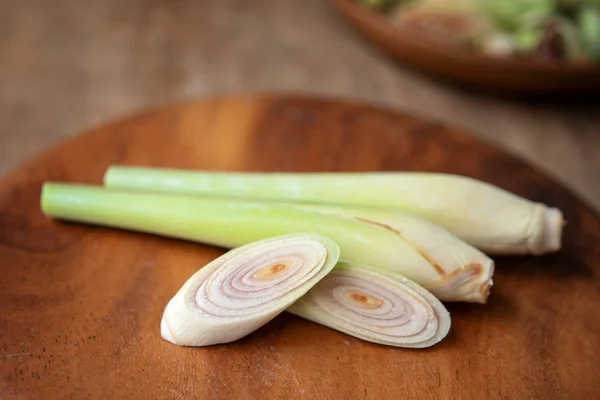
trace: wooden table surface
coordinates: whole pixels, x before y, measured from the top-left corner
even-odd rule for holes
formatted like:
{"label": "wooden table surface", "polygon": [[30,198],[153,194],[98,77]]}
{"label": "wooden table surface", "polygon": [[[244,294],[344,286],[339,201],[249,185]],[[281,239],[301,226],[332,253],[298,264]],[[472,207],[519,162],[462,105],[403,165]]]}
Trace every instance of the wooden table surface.
{"label": "wooden table surface", "polygon": [[87,128],[149,108],[193,98],[232,93],[281,91],[360,99],[404,110],[463,128],[519,156],[560,181],[599,211],[600,207],[600,153],[600,108],[595,105],[562,105],[516,101],[461,90],[429,79],[395,64],[347,27],[324,0],[175,0],[79,0],[0,0],[0,177],[15,168],[24,160]]}

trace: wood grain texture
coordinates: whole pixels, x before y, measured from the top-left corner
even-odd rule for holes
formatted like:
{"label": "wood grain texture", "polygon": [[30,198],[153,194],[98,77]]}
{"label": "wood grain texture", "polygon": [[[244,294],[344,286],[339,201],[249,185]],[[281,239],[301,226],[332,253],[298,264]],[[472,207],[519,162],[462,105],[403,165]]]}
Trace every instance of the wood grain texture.
{"label": "wood grain texture", "polygon": [[554,177],[600,211],[600,108],[593,104],[577,106],[537,102],[518,102],[453,88],[398,65],[347,26],[326,0],[126,0],[0,0],[0,175],[4,176],[28,158],[83,130],[141,110],[199,97],[244,92],[292,92],[360,99],[406,111],[460,127],[517,155]]}
{"label": "wood grain texture", "polygon": [[[600,222],[597,216],[554,181],[518,160],[453,128],[357,103],[340,103],[310,97],[225,98],[182,104],[139,115],[86,133],[24,165],[0,185],[0,397],[4,400],[28,398],[110,398],[393,399],[600,399],[600,309]],[[482,179],[526,197],[562,208],[568,221],[562,251],[544,257],[498,257],[494,289],[487,305],[449,304],[453,324],[450,334],[441,344],[425,350],[406,350],[371,344],[285,313],[239,342],[205,348],[180,348],[160,339],[159,323],[165,304],[193,272],[223,253],[223,249],[136,233],[55,221],[43,216],[39,208],[40,186],[46,180],[100,183],[105,168],[112,163],[188,168],[264,171],[359,171],[404,170],[441,171],[463,174]]]}

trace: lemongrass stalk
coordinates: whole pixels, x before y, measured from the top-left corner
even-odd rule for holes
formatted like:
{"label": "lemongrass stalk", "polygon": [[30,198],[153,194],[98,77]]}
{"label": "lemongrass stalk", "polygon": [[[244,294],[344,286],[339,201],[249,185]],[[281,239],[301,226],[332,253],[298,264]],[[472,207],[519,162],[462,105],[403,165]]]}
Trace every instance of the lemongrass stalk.
{"label": "lemongrass stalk", "polygon": [[490,269],[458,269],[440,275],[440,268],[429,260],[399,234],[378,224],[368,223],[352,217],[306,209],[290,204],[263,202],[234,199],[138,192],[102,188],[88,185],[45,183],[42,191],[41,202],[43,212],[55,218],[138,231],[206,243],[228,248],[236,247],[273,236],[294,233],[314,233],[329,237],[340,245],[343,260],[389,270],[401,274],[430,290],[442,300],[485,303],[488,296],[491,274]]}
{"label": "lemongrass stalk", "polygon": [[104,177],[104,184],[108,187],[196,194],[290,201],[322,203],[396,209],[420,216],[442,227],[488,254],[541,254],[560,250],[564,222],[562,213],[559,209],[526,199],[487,183],[463,176],[449,174],[417,172],[341,173],[271,173],[221,172],[118,166],[110,166]]}
{"label": "lemongrass stalk", "polygon": [[339,248],[336,243],[328,238],[312,234],[295,234],[274,237],[251,243],[231,250],[208,264],[191,276],[168,303],[164,311],[161,323],[161,337],[174,344],[184,346],[205,346],[233,342],[253,332],[271,320],[304,295],[334,268],[339,258]]}
{"label": "lemongrass stalk", "polygon": [[323,278],[307,293],[286,310],[291,313],[339,331],[370,342],[399,347],[418,348],[430,347],[441,341],[448,334],[451,324],[450,315],[442,303],[433,295],[414,282],[400,275],[370,268],[369,266],[340,262],[335,269]]}

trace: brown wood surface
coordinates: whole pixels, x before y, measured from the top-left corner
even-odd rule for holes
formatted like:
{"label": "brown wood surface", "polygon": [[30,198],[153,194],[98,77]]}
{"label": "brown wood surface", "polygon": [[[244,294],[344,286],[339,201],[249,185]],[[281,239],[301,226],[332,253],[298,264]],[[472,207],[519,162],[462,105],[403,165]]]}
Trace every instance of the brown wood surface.
{"label": "brown wood surface", "polygon": [[597,93],[600,89],[600,66],[592,63],[552,63],[512,58],[491,57],[473,52],[459,50],[448,45],[439,43],[427,36],[425,32],[390,23],[387,17],[356,0],[330,0],[331,3],[355,29],[394,58],[415,68],[445,79],[471,87],[515,94],[542,95],[565,92],[592,92]]}
{"label": "brown wood surface", "polygon": [[[600,222],[597,216],[567,191],[526,164],[458,130],[389,111],[355,103],[338,103],[312,97],[225,98],[182,104],[146,113],[90,131],[27,163],[0,184],[0,399],[132,398],[273,399],[595,399],[600,398],[600,245]],[[193,272],[222,253],[223,249],[142,234],[54,221],[42,215],[39,208],[40,186],[46,180],[100,183],[105,167],[114,163],[208,169],[267,171],[356,171],[411,170],[452,172],[477,177],[534,200],[560,207],[568,219],[562,251],[544,257],[498,257],[494,289],[487,305],[447,304],[452,316],[452,331],[442,343],[426,350],[397,349],[368,343],[284,313],[258,331],[235,343],[204,348],[180,348],[160,339],[159,324],[165,304]]]}

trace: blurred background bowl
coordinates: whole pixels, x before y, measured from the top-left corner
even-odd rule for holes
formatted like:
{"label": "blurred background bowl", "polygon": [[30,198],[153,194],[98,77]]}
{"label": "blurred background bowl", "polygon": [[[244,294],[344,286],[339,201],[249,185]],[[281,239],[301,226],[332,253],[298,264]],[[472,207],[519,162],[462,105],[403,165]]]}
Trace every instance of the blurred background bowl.
{"label": "blurred background bowl", "polygon": [[600,67],[592,64],[559,64],[519,59],[494,57],[462,50],[435,42],[422,37],[418,37],[408,29],[393,25],[387,20],[385,16],[354,0],[330,0],[334,8],[348,22],[364,36],[402,64],[430,75],[468,87],[512,94],[552,94],[570,92],[591,92],[600,90]]}

